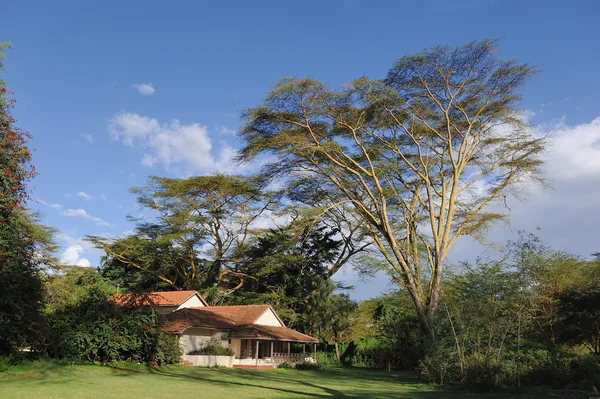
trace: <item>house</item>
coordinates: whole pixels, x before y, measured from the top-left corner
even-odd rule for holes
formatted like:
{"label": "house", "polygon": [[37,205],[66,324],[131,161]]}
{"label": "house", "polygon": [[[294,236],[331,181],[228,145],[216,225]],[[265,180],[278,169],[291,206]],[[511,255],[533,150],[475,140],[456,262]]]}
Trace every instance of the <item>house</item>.
{"label": "house", "polygon": [[[238,368],[272,368],[283,362],[292,364],[307,361],[316,362],[316,346],[318,339],[288,328],[270,305],[208,306],[205,300],[195,291],[177,291],[173,292],[153,292],[145,295],[159,311],[167,317],[163,327],[164,331],[177,336],[183,350],[182,362],[187,365],[207,365],[218,364],[222,366]],[[216,363],[205,356],[202,358],[192,353],[211,343],[218,342],[221,346],[232,349],[234,355],[229,360]],[[119,303],[125,303],[132,298],[126,294],[121,294],[113,298]],[[296,354],[291,350],[294,343],[297,350]],[[306,344],[314,344],[307,352]],[[209,360],[213,363],[205,363]]]}

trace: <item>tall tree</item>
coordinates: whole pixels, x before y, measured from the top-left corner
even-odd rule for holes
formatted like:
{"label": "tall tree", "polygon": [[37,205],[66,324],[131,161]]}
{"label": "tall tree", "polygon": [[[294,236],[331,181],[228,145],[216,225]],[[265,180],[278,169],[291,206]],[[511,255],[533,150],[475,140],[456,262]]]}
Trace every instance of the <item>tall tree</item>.
{"label": "tall tree", "polygon": [[[37,224],[36,215],[28,212],[25,206],[30,195],[26,185],[35,175],[35,169],[31,164],[31,155],[26,142],[32,137],[15,126],[15,120],[10,113],[14,100],[10,97],[4,80],[0,79],[0,269],[0,355],[12,352],[22,346],[31,343],[39,332],[41,320],[40,313],[42,306],[42,282],[40,276],[42,269],[52,263],[52,253],[55,247],[52,241],[52,230]],[[9,45],[0,43],[0,72],[4,72],[4,51]]]}
{"label": "tall tree", "polygon": [[485,40],[456,48],[438,47],[401,58],[389,72],[386,79],[375,81],[362,78],[337,91],[327,89],[323,84],[310,79],[286,79],[276,84],[262,105],[245,113],[245,125],[240,135],[245,144],[239,160],[248,160],[264,153],[273,153],[276,160],[265,168],[265,173],[273,178],[283,176],[292,185],[309,183],[331,194],[330,208],[344,207],[362,222],[387,265],[387,270],[393,279],[410,293],[427,343],[432,347],[435,341],[433,324],[435,312],[439,302],[444,264],[451,247],[461,235],[478,236],[494,222],[504,218],[505,214],[489,208],[495,202],[506,202],[506,196],[524,180],[540,180],[541,153],[545,144],[544,138],[534,137],[518,114],[519,89],[536,71],[529,65],[496,58],[496,41]]}
{"label": "tall tree", "polygon": [[255,232],[259,218],[275,207],[276,201],[264,190],[262,180],[252,177],[213,175],[178,179],[158,177],[151,177],[146,187],[131,189],[138,197],[138,202],[143,208],[154,211],[158,217],[152,221],[138,220],[136,234],[116,240],[109,240],[102,237],[88,237],[95,245],[107,252],[103,262],[103,269],[110,268],[113,272],[120,267],[124,267],[141,271],[150,279],[158,281],[167,289],[199,289],[213,287],[223,279],[235,279],[244,278],[233,270],[248,239]]}

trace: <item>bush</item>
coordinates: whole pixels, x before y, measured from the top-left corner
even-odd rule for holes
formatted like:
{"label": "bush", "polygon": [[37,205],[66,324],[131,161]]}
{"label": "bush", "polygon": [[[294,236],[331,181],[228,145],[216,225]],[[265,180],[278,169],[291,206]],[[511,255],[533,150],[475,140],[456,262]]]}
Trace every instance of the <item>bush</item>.
{"label": "bush", "polygon": [[600,357],[596,355],[587,355],[578,358],[571,362],[570,372],[571,372],[572,381],[577,388],[585,389],[589,389],[593,387],[600,388]]}
{"label": "bush", "polygon": [[323,366],[322,365],[306,361],[306,362],[297,363],[295,366],[295,369],[300,370],[323,370]]}
{"label": "bush", "polygon": [[202,345],[200,349],[194,350],[189,352],[188,355],[203,355],[226,356],[232,356],[236,353],[232,349],[227,347],[222,347],[221,340],[213,338],[206,344]]}
{"label": "bush", "polygon": [[291,364],[287,362],[283,362],[278,365],[278,368],[285,369],[291,369],[292,367],[292,365]]}
{"label": "bush", "polygon": [[440,348],[422,361],[420,367],[421,377],[428,382],[445,385],[464,383],[472,388],[481,389],[490,389],[494,387],[517,387],[519,380],[522,387],[532,387],[547,386],[560,389],[567,388],[589,389],[593,386],[600,387],[600,357],[591,355],[579,356],[574,352],[559,348],[551,350],[544,348],[540,345],[526,342],[519,352],[509,345],[499,359],[471,353],[466,356],[464,362],[464,373],[461,373],[457,359],[456,352],[449,348]]}
{"label": "bush", "polygon": [[151,306],[120,306],[109,300],[104,292],[97,290],[90,290],[88,296],[81,299],[77,304],[60,309],[48,315],[43,338],[36,347],[45,351],[50,357],[74,360],[107,363],[124,361],[145,363],[156,365],[175,363],[179,361],[181,350],[177,339],[162,332],[159,326],[159,316]]}
{"label": "bush", "polygon": [[462,377],[459,366],[454,359],[456,359],[456,355],[448,350],[439,349],[428,356],[424,357],[419,366],[419,370],[422,378],[426,381],[431,383],[443,385],[456,383],[461,381]]}
{"label": "bush", "polygon": [[340,361],[338,361],[337,357],[335,352],[327,352],[320,350],[322,351],[317,351],[317,363],[323,365],[332,366],[336,366],[340,365]]}

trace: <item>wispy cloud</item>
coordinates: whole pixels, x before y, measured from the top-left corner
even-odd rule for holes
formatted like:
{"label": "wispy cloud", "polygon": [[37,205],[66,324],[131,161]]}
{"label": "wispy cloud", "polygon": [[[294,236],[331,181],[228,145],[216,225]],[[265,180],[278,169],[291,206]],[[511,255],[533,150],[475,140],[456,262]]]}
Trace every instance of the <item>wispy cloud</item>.
{"label": "wispy cloud", "polygon": [[76,194],[76,195],[81,198],[82,198],[87,201],[88,201],[94,198],[90,195],[82,191],[81,191]]}
{"label": "wispy cloud", "polygon": [[132,87],[138,90],[139,94],[146,96],[150,96],[155,93],[155,89],[152,84],[153,83],[143,83],[141,84],[133,84]]}
{"label": "wispy cloud", "polygon": [[70,208],[60,212],[61,215],[67,217],[77,217],[86,220],[94,222],[97,226],[103,226],[112,227],[112,225],[100,218],[92,215],[88,214],[86,210],[82,208],[76,209]]}
{"label": "wispy cloud", "polygon": [[91,144],[94,143],[94,139],[92,135],[87,133],[82,133],[81,136],[83,138],[89,143]]}
{"label": "wispy cloud", "polygon": [[198,123],[182,124],[176,119],[162,125],[157,119],[151,118],[134,113],[120,113],[111,120],[108,129],[113,139],[121,141],[124,145],[144,150],[141,160],[142,166],[151,167],[160,164],[166,169],[181,174],[190,174],[196,172],[225,171],[231,171],[238,165],[234,162],[235,150],[225,142],[219,143],[217,159],[212,154],[213,144],[207,127]]}
{"label": "wispy cloud", "polygon": [[58,211],[61,216],[70,217],[80,218],[89,221],[93,222],[99,226],[114,227],[110,224],[99,217],[94,216],[88,213],[85,209],[81,208],[77,209],[70,208],[66,209],[60,204],[50,204],[49,206]]}

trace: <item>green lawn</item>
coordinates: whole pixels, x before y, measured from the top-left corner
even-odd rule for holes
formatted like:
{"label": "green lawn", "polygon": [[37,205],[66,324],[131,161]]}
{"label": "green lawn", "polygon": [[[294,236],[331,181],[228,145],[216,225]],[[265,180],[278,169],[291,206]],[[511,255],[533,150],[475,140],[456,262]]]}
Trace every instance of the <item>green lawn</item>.
{"label": "green lawn", "polygon": [[444,390],[420,383],[412,373],[394,372],[389,373],[364,369],[327,368],[323,371],[214,369],[185,367],[171,367],[155,370],[133,366],[62,365],[52,362],[37,362],[32,365],[16,367],[0,374],[0,399],[17,398],[147,398],[192,398],[196,399],[227,398],[235,399],[258,398],[411,398],[419,399],[482,398],[587,398],[589,395],[558,391],[531,391],[523,393],[471,393],[455,390]]}

